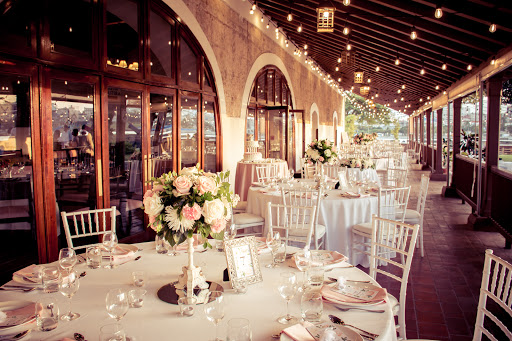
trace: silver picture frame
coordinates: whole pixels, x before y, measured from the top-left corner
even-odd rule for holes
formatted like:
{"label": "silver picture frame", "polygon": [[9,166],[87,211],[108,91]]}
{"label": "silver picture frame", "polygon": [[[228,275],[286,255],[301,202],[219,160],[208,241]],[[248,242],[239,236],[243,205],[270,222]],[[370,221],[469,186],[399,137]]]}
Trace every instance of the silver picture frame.
{"label": "silver picture frame", "polygon": [[255,242],[255,237],[253,236],[246,237],[228,240],[225,241],[225,251],[230,282],[232,287],[236,288],[253,284],[263,280],[259,264],[258,253]]}

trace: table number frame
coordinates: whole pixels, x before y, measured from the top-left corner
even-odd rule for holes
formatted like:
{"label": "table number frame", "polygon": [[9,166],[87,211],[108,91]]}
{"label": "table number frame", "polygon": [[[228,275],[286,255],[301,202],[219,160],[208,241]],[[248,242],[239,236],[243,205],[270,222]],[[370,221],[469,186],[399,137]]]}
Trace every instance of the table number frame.
{"label": "table number frame", "polygon": [[248,285],[263,281],[259,264],[257,248],[256,248],[254,235],[246,237],[228,240],[225,240],[225,251],[230,282],[233,288],[237,287],[239,284]]}

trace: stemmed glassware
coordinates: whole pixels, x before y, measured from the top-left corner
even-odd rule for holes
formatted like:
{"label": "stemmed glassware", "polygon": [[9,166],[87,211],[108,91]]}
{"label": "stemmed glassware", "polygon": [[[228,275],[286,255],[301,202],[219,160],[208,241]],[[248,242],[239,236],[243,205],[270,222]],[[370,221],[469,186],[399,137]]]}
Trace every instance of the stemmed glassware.
{"label": "stemmed glassware", "polygon": [[61,319],[67,321],[71,321],[80,317],[80,314],[72,312],[72,307],[71,303],[73,295],[78,291],[80,282],[79,281],[79,276],[73,271],[69,271],[66,276],[62,277],[59,283],[59,290],[61,294],[69,298],[69,310],[66,314],[61,316]]}
{"label": "stemmed glassware", "polygon": [[77,256],[75,252],[72,248],[62,248],[59,253],[59,261],[60,267],[65,270],[69,274],[73,269],[77,262]]}
{"label": "stemmed glassware", "polygon": [[272,263],[265,266],[268,268],[274,268],[278,266],[275,259],[276,253],[281,245],[281,240],[279,232],[275,232],[273,235],[271,232],[268,232],[266,240],[267,245],[271,251],[272,259]]}
{"label": "stemmed glassware", "polygon": [[287,304],[287,314],[277,319],[278,322],[282,324],[292,324],[297,322],[297,318],[289,314],[289,303],[291,299],[295,296],[297,289],[297,279],[294,273],[290,272],[285,272],[280,274],[278,286],[278,290],[281,296],[286,300]]}
{"label": "stemmed glassware", "polygon": [[111,289],[106,296],[106,309],[109,316],[113,318],[119,322],[126,314],[128,312],[129,306],[128,294],[124,291],[120,289]]}
{"label": "stemmed glassware", "polygon": [[212,291],[208,294],[206,302],[204,305],[204,311],[206,316],[209,321],[213,322],[216,328],[215,337],[215,341],[222,341],[218,337],[218,325],[224,317],[225,313],[225,305],[223,293],[219,291]]}
{"label": "stemmed glassware", "polygon": [[306,271],[309,267],[311,264],[311,252],[307,249],[302,250],[304,251],[300,251],[296,253],[295,252],[294,258],[295,256],[295,263],[297,267],[303,274],[303,283],[302,287],[299,287],[299,291],[305,291],[307,287],[306,275]]}
{"label": "stemmed glassware", "polygon": [[114,231],[108,231],[103,235],[103,239],[102,243],[105,248],[109,251],[109,257],[110,263],[105,267],[107,268],[111,268],[111,269],[115,267],[113,263],[113,257],[112,252],[117,245],[118,244],[118,240],[116,235]]}
{"label": "stemmed glassware", "polygon": [[166,246],[168,250],[167,255],[170,256],[177,256],[179,253],[176,251],[177,245],[176,243],[174,246],[171,246],[166,240]]}

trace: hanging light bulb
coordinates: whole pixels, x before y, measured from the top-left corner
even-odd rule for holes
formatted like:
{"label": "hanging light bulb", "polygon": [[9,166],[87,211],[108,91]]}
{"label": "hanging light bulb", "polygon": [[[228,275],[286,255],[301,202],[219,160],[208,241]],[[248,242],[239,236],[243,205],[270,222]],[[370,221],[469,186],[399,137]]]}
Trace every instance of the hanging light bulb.
{"label": "hanging light bulb", "polygon": [[350,29],[349,27],[345,25],[343,29],[343,33],[344,35],[348,35],[350,33]]}
{"label": "hanging light bulb", "polygon": [[401,88],[404,89],[406,88],[406,85],[404,84],[402,84]]}
{"label": "hanging light bulb", "polygon": [[399,95],[401,93],[401,89],[398,89],[397,92]]}
{"label": "hanging light bulb", "polygon": [[413,26],[411,30],[410,37],[413,41],[414,40],[418,37],[417,32],[414,26]]}
{"label": "hanging light bulb", "polygon": [[291,22],[293,20],[293,16],[291,12],[292,11],[290,11],[287,16],[287,21]]}
{"label": "hanging light bulb", "polygon": [[352,44],[351,46],[350,41],[348,41],[347,44],[346,48],[348,52],[349,51],[352,49]]}
{"label": "hanging light bulb", "polygon": [[376,72],[379,72],[380,71],[380,67],[378,64],[375,69]]}
{"label": "hanging light bulb", "polygon": [[341,57],[339,57],[337,61],[339,63],[341,63]]}
{"label": "hanging light bulb", "polygon": [[341,82],[341,78],[338,78],[338,82]]}
{"label": "hanging light bulb", "polygon": [[446,95],[447,93],[446,89],[444,92],[443,90],[443,95]]}
{"label": "hanging light bulb", "polygon": [[489,28],[489,31],[492,33],[496,32],[497,28],[497,25],[494,23],[492,23]]}
{"label": "hanging light bulb", "polygon": [[425,69],[422,67],[420,71],[420,74],[423,75],[425,74]]}
{"label": "hanging light bulb", "polygon": [[349,6],[351,1],[349,0],[343,0],[343,4],[346,6]]}
{"label": "hanging light bulb", "polygon": [[397,67],[400,63],[400,60],[398,54],[395,60],[395,64]]}
{"label": "hanging light bulb", "polygon": [[308,45],[306,44],[304,44],[304,50],[307,50],[308,49]]}
{"label": "hanging light bulb", "polygon": [[495,65],[496,63],[496,58],[493,56],[490,63],[491,65]]}
{"label": "hanging light bulb", "polygon": [[445,63],[443,63],[441,67],[442,70],[447,70],[447,64]]}
{"label": "hanging light bulb", "polygon": [[251,10],[254,11],[255,11],[257,7],[256,2],[254,2],[251,7]]}
{"label": "hanging light bulb", "polygon": [[335,68],[335,71],[339,71],[339,67],[337,65]]}
{"label": "hanging light bulb", "polygon": [[266,26],[267,29],[271,28],[270,27],[270,23],[268,22]]}
{"label": "hanging light bulb", "polygon": [[285,39],[285,46],[288,47],[289,45],[288,41],[289,40]]}
{"label": "hanging light bulb", "polygon": [[468,64],[467,69],[469,71],[471,71],[473,66],[470,64]]}
{"label": "hanging light bulb", "polygon": [[308,51],[304,51],[304,55],[307,56],[308,55]]}
{"label": "hanging light bulb", "polygon": [[264,21],[264,17],[262,15],[261,20],[262,24]]}
{"label": "hanging light bulb", "polygon": [[439,90],[440,86],[439,88],[439,85],[436,85],[435,88],[435,90]]}
{"label": "hanging light bulb", "polygon": [[368,78],[367,83],[371,83],[371,78]]}
{"label": "hanging light bulb", "polygon": [[439,19],[443,16],[443,12],[441,6],[437,6],[435,10],[435,18]]}
{"label": "hanging light bulb", "polygon": [[300,33],[302,32],[302,24],[299,24],[298,28],[297,26],[297,32]]}

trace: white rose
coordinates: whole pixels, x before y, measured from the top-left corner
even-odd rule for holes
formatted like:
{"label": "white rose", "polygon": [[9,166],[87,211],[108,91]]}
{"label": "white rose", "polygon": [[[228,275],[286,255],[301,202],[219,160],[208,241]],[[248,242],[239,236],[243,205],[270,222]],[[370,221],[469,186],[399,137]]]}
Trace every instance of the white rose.
{"label": "white rose", "polygon": [[329,158],[331,155],[332,154],[330,150],[328,149],[326,149],[324,153],[327,158]]}
{"label": "white rose", "polygon": [[310,155],[313,160],[318,160],[320,156],[319,152],[317,150],[313,150],[311,153],[311,155]]}
{"label": "white rose", "polygon": [[211,224],[214,220],[222,218],[224,214],[224,210],[225,208],[223,202],[219,199],[213,199],[215,200],[205,202],[203,208],[203,215],[205,218],[205,222],[209,224]]}
{"label": "white rose", "polygon": [[184,167],[179,173],[179,175],[192,176],[196,176],[200,173],[198,173],[198,169],[195,167]]}
{"label": "white rose", "polygon": [[149,216],[154,216],[152,217],[159,215],[164,208],[164,206],[160,197],[158,193],[154,193],[151,195],[145,196],[143,203],[145,213]]}
{"label": "white rose", "polygon": [[231,205],[225,197],[223,197],[222,200],[225,210],[226,213],[224,218],[229,220],[230,218],[231,220]]}

